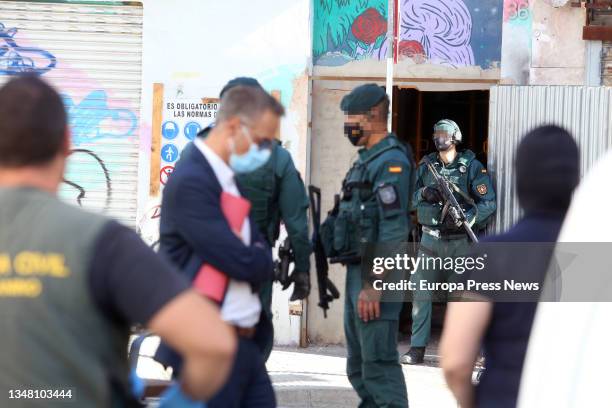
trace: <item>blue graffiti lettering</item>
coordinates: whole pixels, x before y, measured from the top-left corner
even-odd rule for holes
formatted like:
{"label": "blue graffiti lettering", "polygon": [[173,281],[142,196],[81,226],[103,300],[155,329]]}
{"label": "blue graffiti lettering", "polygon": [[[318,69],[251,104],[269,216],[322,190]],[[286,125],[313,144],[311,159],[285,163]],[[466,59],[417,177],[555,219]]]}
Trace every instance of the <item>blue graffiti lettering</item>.
{"label": "blue graffiti lettering", "polygon": [[62,96],[69,116],[73,144],[77,146],[83,143],[89,143],[106,138],[122,138],[132,136],[137,126],[137,116],[131,110],[127,109],[109,108],[108,99],[106,92],[102,90],[96,90],[88,94],[77,106],[72,98],[66,95]]}
{"label": "blue graffiti lettering", "polygon": [[[34,73],[37,75],[42,75],[54,68],[57,64],[57,60],[55,56],[49,52],[40,48],[19,46],[15,41],[14,36],[19,31],[15,27],[6,29],[4,24],[0,23],[0,75],[14,75],[24,73]],[[37,64],[40,60],[44,60],[43,64]]]}

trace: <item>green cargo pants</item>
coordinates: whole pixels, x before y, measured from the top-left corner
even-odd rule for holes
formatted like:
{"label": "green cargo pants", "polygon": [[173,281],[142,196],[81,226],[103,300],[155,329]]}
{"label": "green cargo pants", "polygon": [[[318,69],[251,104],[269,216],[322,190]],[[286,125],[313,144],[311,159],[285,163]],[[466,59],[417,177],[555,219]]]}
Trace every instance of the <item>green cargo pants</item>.
{"label": "green cargo pants", "polygon": [[399,408],[408,407],[406,386],[397,351],[398,321],[402,303],[381,303],[381,318],[365,323],[358,316],[357,302],[362,286],[360,271],[360,265],[349,265],[347,272],[345,298],[344,327],[348,350],[347,364],[347,374],[350,382],[361,399],[360,408],[372,407]]}
{"label": "green cargo pants", "polygon": [[[424,300],[432,295],[425,291],[417,291],[416,295],[417,299],[412,301],[412,324],[411,347],[425,347],[429,341],[431,329],[431,324],[432,304],[431,300]],[[468,253],[470,244],[468,238],[461,239],[445,240],[434,237],[427,233],[423,233],[419,249],[418,257],[428,258],[433,255],[440,258],[464,256]],[[435,269],[428,269],[418,268],[416,272],[412,276],[411,281],[416,282],[418,288],[420,279],[426,279],[430,282],[434,281],[441,282],[452,282],[455,275],[454,271],[450,271]]]}

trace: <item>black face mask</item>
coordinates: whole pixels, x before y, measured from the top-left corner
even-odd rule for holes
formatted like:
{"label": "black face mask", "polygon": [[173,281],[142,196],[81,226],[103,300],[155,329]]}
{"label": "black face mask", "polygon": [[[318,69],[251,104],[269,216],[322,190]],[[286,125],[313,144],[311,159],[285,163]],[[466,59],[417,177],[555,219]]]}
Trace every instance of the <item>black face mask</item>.
{"label": "black face mask", "polygon": [[448,138],[439,136],[433,138],[435,145],[436,149],[441,152],[447,151],[451,148],[452,144],[451,140]]}
{"label": "black face mask", "polygon": [[348,138],[352,145],[357,146],[360,139],[364,136],[364,132],[362,127],[358,124],[354,123],[344,123],[344,135]]}

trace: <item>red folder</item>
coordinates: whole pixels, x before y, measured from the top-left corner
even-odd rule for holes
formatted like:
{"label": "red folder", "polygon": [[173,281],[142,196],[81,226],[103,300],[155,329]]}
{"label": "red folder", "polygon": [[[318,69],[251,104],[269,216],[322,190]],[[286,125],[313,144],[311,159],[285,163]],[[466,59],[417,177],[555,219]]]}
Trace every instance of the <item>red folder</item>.
{"label": "red folder", "polygon": [[[220,304],[223,300],[228,286],[229,278],[221,271],[208,264],[203,264],[196,276],[193,283],[194,288],[203,295]],[[221,209],[233,232],[240,237],[243,225],[248,216],[251,206],[249,201],[241,197],[224,192],[221,193]]]}

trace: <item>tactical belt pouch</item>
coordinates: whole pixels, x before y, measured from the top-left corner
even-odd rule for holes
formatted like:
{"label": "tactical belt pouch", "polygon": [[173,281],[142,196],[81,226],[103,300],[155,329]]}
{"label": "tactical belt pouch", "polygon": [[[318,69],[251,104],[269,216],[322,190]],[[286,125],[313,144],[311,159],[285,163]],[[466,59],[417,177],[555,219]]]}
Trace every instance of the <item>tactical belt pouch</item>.
{"label": "tactical belt pouch", "polygon": [[320,229],[321,242],[323,246],[325,253],[326,257],[333,257],[337,255],[337,253],[334,248],[334,233],[335,225],[337,218],[336,216],[329,214],[325,221],[321,224]]}
{"label": "tactical belt pouch", "polygon": [[375,204],[371,205],[365,205],[365,208],[361,210],[359,222],[358,223],[359,255],[363,256],[363,250],[364,244],[376,242],[378,237],[378,212]]}
{"label": "tactical belt pouch", "polygon": [[349,219],[350,214],[347,212],[340,212],[334,224],[334,233],[333,248],[337,254],[342,255],[349,252],[351,249],[351,237],[354,233],[353,228],[351,228],[352,225]]}

